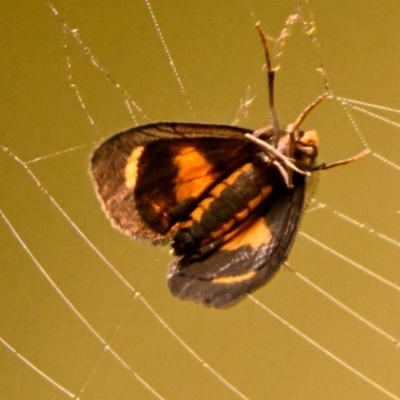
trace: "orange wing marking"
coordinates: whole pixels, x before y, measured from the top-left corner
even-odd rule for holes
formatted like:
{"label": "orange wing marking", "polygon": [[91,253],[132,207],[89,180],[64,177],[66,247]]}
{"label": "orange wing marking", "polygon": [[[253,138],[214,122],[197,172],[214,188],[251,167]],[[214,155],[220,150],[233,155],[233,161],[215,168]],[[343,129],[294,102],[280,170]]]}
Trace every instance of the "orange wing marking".
{"label": "orange wing marking", "polygon": [[256,273],[256,271],[251,271],[242,275],[226,277],[216,278],[212,280],[213,283],[222,284],[230,284],[239,282],[247,280],[252,278]]}
{"label": "orange wing marking", "polygon": [[220,249],[223,250],[231,251],[247,245],[253,247],[251,248],[256,249],[263,245],[267,244],[270,240],[272,235],[267,223],[263,217],[261,217],[254,223],[245,228],[241,230],[239,228],[237,233],[233,235],[222,245]]}
{"label": "orange wing marking", "polygon": [[174,159],[174,163],[178,169],[178,175],[176,178],[176,192],[175,194],[177,202],[181,202],[190,197],[199,197],[207,187],[209,187],[215,180],[218,174],[214,173],[211,173],[213,166],[193,147],[185,147]]}

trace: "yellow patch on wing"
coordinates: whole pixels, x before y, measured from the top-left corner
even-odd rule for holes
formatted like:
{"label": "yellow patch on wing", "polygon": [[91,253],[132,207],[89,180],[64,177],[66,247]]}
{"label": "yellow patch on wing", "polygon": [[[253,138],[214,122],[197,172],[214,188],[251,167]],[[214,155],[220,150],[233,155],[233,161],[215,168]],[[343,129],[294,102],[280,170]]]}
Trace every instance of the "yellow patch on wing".
{"label": "yellow patch on wing", "polygon": [[252,278],[256,273],[256,271],[250,271],[246,273],[241,275],[231,276],[216,278],[212,280],[213,283],[222,284],[230,284],[244,281]]}
{"label": "yellow patch on wing", "polygon": [[270,230],[265,219],[261,217],[252,224],[239,231],[237,234],[235,234],[221,246],[220,250],[226,250],[231,251],[247,245],[255,249],[260,247],[262,245],[267,244],[270,240],[272,235]]}
{"label": "yellow patch on wing", "polygon": [[132,152],[128,158],[127,161],[125,168],[125,184],[128,188],[132,189],[136,186],[137,174],[137,170],[138,162],[143,152],[144,148],[143,146],[139,146],[141,147],[136,147]]}
{"label": "yellow patch on wing", "polygon": [[211,164],[193,147],[188,146],[182,150],[173,160],[178,169],[178,174],[175,183],[175,194],[177,202],[183,201],[190,197],[199,197],[203,192],[207,188],[213,183],[218,175],[217,173],[212,173],[213,165]]}

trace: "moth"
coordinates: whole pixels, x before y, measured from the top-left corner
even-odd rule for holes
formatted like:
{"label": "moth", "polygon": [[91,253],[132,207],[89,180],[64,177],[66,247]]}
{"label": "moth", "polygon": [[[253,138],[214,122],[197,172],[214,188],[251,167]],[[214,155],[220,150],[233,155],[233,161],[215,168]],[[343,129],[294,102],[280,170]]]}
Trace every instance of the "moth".
{"label": "moth", "polygon": [[167,276],[170,291],[177,297],[217,308],[229,307],[268,281],[287,258],[296,235],[306,202],[306,191],[313,173],[357,160],[365,155],[365,151],[353,157],[330,164],[315,164],[318,153],[318,137],[315,131],[302,131],[300,125],[311,110],[330,95],[326,93],[319,97],[302,112],[295,122],[285,127],[279,125],[274,103],[274,83],[275,71],[272,67],[266,36],[258,22],[257,28],[263,44],[267,67],[270,109],[272,125],[255,130],[226,125],[201,124],[176,122],[156,123],[135,127],[109,138],[94,151],[91,160],[91,172],[97,193],[106,214],[116,228],[137,240],[144,239],[155,245],[170,243],[176,257],[169,266]]}

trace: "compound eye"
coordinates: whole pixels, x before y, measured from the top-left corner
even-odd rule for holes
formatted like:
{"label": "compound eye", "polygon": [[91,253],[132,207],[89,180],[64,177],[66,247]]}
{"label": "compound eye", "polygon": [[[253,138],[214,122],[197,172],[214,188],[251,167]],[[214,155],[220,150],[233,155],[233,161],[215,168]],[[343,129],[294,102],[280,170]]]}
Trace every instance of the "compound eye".
{"label": "compound eye", "polygon": [[295,132],[295,136],[296,140],[298,140],[302,141],[302,139],[304,136],[305,132],[302,130],[298,130]]}

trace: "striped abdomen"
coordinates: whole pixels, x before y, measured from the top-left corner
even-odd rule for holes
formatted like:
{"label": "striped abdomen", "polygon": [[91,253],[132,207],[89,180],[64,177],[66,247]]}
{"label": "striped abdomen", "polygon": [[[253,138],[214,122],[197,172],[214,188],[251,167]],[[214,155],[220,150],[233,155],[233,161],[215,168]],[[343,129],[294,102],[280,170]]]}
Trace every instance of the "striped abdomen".
{"label": "striped abdomen", "polygon": [[206,246],[209,248],[206,252],[211,250],[223,242],[226,235],[233,231],[268,197],[272,192],[271,172],[266,173],[265,169],[259,168],[252,163],[247,163],[217,184],[197,206],[186,221],[182,223],[174,238],[173,249],[177,255],[189,255]]}

